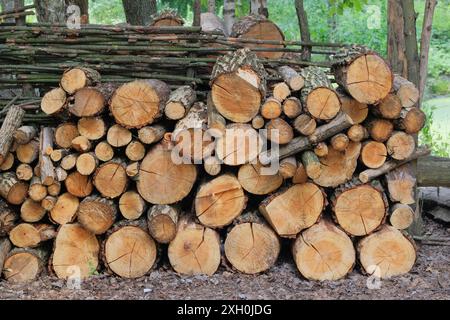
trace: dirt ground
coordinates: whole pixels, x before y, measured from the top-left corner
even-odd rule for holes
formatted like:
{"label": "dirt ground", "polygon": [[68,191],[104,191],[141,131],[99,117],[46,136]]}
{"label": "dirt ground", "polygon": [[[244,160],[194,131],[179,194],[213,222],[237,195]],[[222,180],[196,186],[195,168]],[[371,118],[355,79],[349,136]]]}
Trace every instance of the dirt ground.
{"label": "dirt ground", "polygon": [[[129,280],[103,274],[92,277],[81,284],[81,289],[68,289],[66,282],[50,276],[44,276],[34,282],[26,284],[14,284],[4,281],[0,282],[0,299],[149,299],[236,299],[240,300],[251,299],[422,299],[450,299],[450,246],[431,246],[418,244],[418,260],[412,271],[406,275],[387,280],[382,280],[378,289],[367,289],[367,276],[362,276],[357,266],[347,278],[338,281],[321,283],[302,279],[289,256],[289,251],[283,252],[276,266],[268,272],[254,276],[244,275],[232,272],[223,267],[213,276],[181,277],[164,265],[147,276],[139,279]],[[450,229],[448,225],[443,225],[426,218],[426,233],[435,237],[450,237]]]}

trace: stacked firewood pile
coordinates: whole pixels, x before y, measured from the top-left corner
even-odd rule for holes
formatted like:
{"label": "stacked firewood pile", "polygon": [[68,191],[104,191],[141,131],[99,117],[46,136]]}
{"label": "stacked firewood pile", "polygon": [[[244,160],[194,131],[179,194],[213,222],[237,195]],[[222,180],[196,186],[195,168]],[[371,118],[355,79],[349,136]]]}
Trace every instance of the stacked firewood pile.
{"label": "stacked firewood pile", "polygon": [[279,65],[268,67],[253,48],[233,50],[215,57],[206,95],[198,95],[193,85],[170,86],[159,79],[145,79],[116,83],[102,79],[102,72],[89,65],[70,68],[60,75],[59,86],[46,92],[40,104],[41,111],[52,118],[53,123],[44,125],[22,124],[26,113],[22,105],[9,105],[0,132],[0,213],[0,263],[5,280],[16,281],[36,279],[45,266],[60,279],[78,275],[84,278],[104,269],[118,276],[132,278],[143,276],[162,263],[159,258],[167,256],[175,272],[185,275],[216,273],[221,263],[243,273],[254,274],[268,270],[277,260],[284,239],[292,239],[292,257],[303,277],[314,280],[335,280],[346,276],[358,262],[362,272],[388,278],[408,272],[417,258],[414,243],[405,231],[413,223],[416,180],[409,162],[429,153],[428,149],[416,145],[415,135],[424,126],[425,116],[417,107],[418,91],[409,81],[393,74],[379,55],[363,47],[345,47],[332,56],[332,83],[328,74],[318,66]]}

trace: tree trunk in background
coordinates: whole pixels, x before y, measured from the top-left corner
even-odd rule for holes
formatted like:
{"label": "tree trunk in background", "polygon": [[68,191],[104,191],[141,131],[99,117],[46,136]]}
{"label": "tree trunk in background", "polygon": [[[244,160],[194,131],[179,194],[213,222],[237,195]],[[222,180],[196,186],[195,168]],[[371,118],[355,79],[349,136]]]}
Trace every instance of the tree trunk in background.
{"label": "tree trunk in background", "polygon": [[250,0],[250,13],[256,15],[263,15],[268,18],[269,16],[269,14],[267,6],[267,0]]}
{"label": "tree trunk in background", "polygon": [[419,88],[420,96],[419,105],[421,104],[425,90],[426,81],[427,77],[428,65],[428,61],[430,44],[432,29],[432,24],[434,12],[437,2],[436,0],[427,0],[425,6],[424,13],[424,17],[421,37],[420,52],[420,69]]}
{"label": "tree trunk in background", "polygon": [[151,21],[152,9],[151,1],[147,0],[122,0],[127,22],[132,25],[149,25]]}
{"label": "tree trunk in background", "polygon": [[34,0],[35,7],[36,11],[37,20],[42,23],[46,23],[65,24],[66,22],[66,5],[65,0]]}
{"label": "tree trunk in background", "polygon": [[215,0],[208,0],[208,12],[216,14],[215,13],[216,8],[216,4]]}
{"label": "tree trunk in background", "polygon": [[405,78],[408,76],[407,71],[407,61],[405,53],[405,44],[404,25],[403,14],[400,0],[388,0],[388,33],[387,54],[388,60],[392,69],[395,73],[400,75]]}
{"label": "tree trunk in background", "polygon": [[[306,42],[310,42],[310,36],[308,24],[307,15],[304,9],[303,0],[295,0],[295,6],[298,20],[299,24],[301,37],[301,41]],[[303,49],[302,55],[302,59],[306,60],[310,60],[311,58],[311,47],[304,46]]]}
{"label": "tree trunk in background", "polygon": [[404,21],[404,29],[405,41],[406,57],[408,62],[407,69],[407,78],[418,87],[419,85],[419,61],[417,41],[416,28],[416,13],[414,9],[414,0],[402,0],[401,3],[403,13]]}
{"label": "tree trunk in background", "polygon": [[66,2],[67,6],[72,5],[77,5],[80,9],[80,20],[81,24],[88,24],[89,22],[89,1],[87,0],[66,0]]}
{"label": "tree trunk in background", "polygon": [[[0,0],[1,7],[2,5],[1,11],[7,11],[14,9],[15,5],[14,0]],[[15,19],[13,18],[8,18],[10,19],[5,19],[4,23],[14,23],[15,21]]]}
{"label": "tree trunk in background", "polygon": [[224,23],[227,34],[228,35],[231,33],[232,27],[234,23],[235,17],[235,0],[224,0],[223,11]]}
{"label": "tree trunk in background", "polygon": [[201,8],[201,1],[199,0],[194,0],[193,9],[193,26],[200,26]]}
{"label": "tree trunk in background", "polygon": [[[336,41],[337,29],[337,17],[336,13],[331,14],[333,15],[328,15],[327,20],[328,27],[329,31],[329,38],[330,42],[334,42]],[[333,2],[329,0],[327,2],[328,9],[331,10],[331,9],[335,4],[331,3]]]}
{"label": "tree trunk in background", "polygon": [[157,14],[157,1],[155,0],[149,0],[150,2],[150,14],[153,15]]}

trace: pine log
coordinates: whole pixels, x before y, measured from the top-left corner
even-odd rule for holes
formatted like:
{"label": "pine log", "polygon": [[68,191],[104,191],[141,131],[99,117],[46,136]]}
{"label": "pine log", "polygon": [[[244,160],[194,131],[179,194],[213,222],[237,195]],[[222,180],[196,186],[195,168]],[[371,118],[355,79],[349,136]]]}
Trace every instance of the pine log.
{"label": "pine log", "polygon": [[281,238],[282,237],[293,238],[302,230],[310,227],[319,220],[326,203],[326,199],[319,187],[312,183],[305,183],[303,184],[296,184],[286,189],[273,194],[261,202],[259,206],[259,210]]}
{"label": "pine log", "polygon": [[47,187],[43,185],[39,177],[35,176],[31,179],[29,187],[28,192],[28,194],[31,199],[38,202],[42,201],[47,195]]}
{"label": "pine log", "polygon": [[408,110],[406,109],[402,109],[399,119],[394,122],[397,128],[404,131],[409,134],[414,134],[419,132],[425,125],[426,120],[426,116],[424,112],[418,108],[412,108]]}
{"label": "pine log", "polygon": [[196,91],[190,86],[182,86],[171,92],[168,100],[165,106],[164,112],[166,117],[171,120],[179,120],[183,118],[187,113],[193,104],[197,99]]}
{"label": "pine log", "polygon": [[79,132],[76,124],[68,122],[65,122],[61,124],[55,129],[55,144],[61,148],[66,149],[71,148],[72,140],[78,136],[79,136]]}
{"label": "pine log", "polygon": [[58,180],[51,185],[47,187],[47,191],[50,196],[59,196],[59,195],[61,191],[61,184]]}
{"label": "pine log", "polygon": [[297,162],[297,169],[293,177],[292,178],[292,183],[297,184],[302,184],[307,182],[308,181],[308,177],[306,171],[306,170],[301,162]]}
{"label": "pine log", "polygon": [[266,271],[274,265],[278,257],[281,247],[280,240],[276,234],[256,212],[249,212],[242,215],[236,222],[227,235],[224,246],[225,256],[234,268],[243,273],[250,274],[255,274]]}
{"label": "pine log", "polygon": [[96,235],[104,234],[114,223],[117,217],[117,208],[114,202],[111,200],[97,196],[90,196],[83,199],[80,203],[78,207],[77,216],[77,221],[87,230],[91,232]]}
{"label": "pine log", "polygon": [[273,97],[279,101],[283,103],[285,99],[291,95],[291,92],[289,87],[285,82],[282,82],[275,84],[273,88]]}
{"label": "pine log", "polygon": [[374,140],[380,142],[384,142],[388,140],[391,135],[393,131],[394,126],[392,122],[388,120],[384,119],[380,119],[376,118],[378,119],[372,119],[368,121],[367,126],[369,133],[370,137]]}
{"label": "pine log", "polygon": [[49,213],[49,216],[52,221],[58,224],[62,225],[73,222],[75,220],[79,205],[79,202],[78,198],[69,193],[64,193],[58,197],[57,201],[55,205]]}
{"label": "pine log", "polygon": [[146,208],[146,203],[140,195],[135,191],[130,190],[122,194],[119,200],[119,209],[123,217],[129,220],[136,220],[141,217],[144,212]]}
{"label": "pine log", "polygon": [[180,214],[180,211],[178,207],[169,205],[154,205],[148,210],[147,215],[147,222],[149,231],[151,236],[159,243],[169,243],[175,238],[177,231],[177,226]]}
{"label": "pine log", "polygon": [[102,138],[106,133],[106,125],[104,121],[101,117],[83,117],[78,120],[77,127],[79,134],[91,140],[98,140]]}
{"label": "pine log", "polygon": [[94,152],[97,159],[103,162],[106,162],[111,160],[114,156],[114,150],[110,144],[106,141],[102,141],[96,145]]}
{"label": "pine log", "polygon": [[295,157],[289,157],[284,159],[283,158],[280,162],[278,171],[284,180],[291,178],[295,175],[295,174],[297,170],[297,161]]}
{"label": "pine log", "polygon": [[333,65],[333,71],[337,83],[341,86],[355,99],[359,102],[367,104],[376,104],[387,96],[391,90],[393,83],[393,75],[387,63],[377,54],[362,47],[354,47],[344,49],[339,61]]}
{"label": "pine log", "polygon": [[354,124],[348,129],[347,134],[348,137],[351,141],[356,142],[360,142],[367,139],[369,136],[369,134],[367,130],[363,125],[359,124]]}
{"label": "pine log", "polygon": [[62,279],[66,279],[74,273],[74,268],[82,279],[89,277],[96,271],[99,265],[99,253],[100,247],[96,236],[86,230],[78,223],[72,224],[64,224],[59,229],[54,243],[53,254],[50,263],[50,267],[55,273],[58,278]]}
{"label": "pine log", "polygon": [[80,197],[81,198],[86,197],[91,194],[93,190],[93,186],[91,177],[82,175],[78,172],[71,172],[68,176],[64,182],[67,190],[69,193],[76,197]]}
{"label": "pine log", "polygon": [[46,213],[46,209],[41,206],[40,202],[37,202],[29,198],[25,200],[21,206],[20,211],[20,218],[25,222],[32,223],[39,222],[44,217]]}
{"label": "pine log", "polygon": [[132,138],[132,132],[127,129],[121,126],[122,125],[115,124],[108,129],[107,136],[107,142],[112,146],[117,148],[119,147],[123,147],[127,145],[131,142]]}
{"label": "pine log", "polygon": [[102,196],[108,198],[113,199],[118,197],[125,192],[128,184],[128,178],[125,170],[126,166],[124,162],[120,159],[114,159],[110,161],[103,164],[97,168],[95,173],[93,177],[93,181],[95,188],[100,192]]}
{"label": "pine log", "polygon": [[128,177],[135,181],[138,180],[139,176],[140,164],[139,162],[133,162],[129,164],[128,164],[126,168],[126,173]]}
{"label": "pine log", "polygon": [[16,224],[18,219],[19,219],[19,215],[17,214],[16,210],[14,210],[6,203],[4,201],[0,199],[0,237],[8,236],[6,235],[13,229]]}
{"label": "pine log", "polygon": [[322,170],[322,165],[317,156],[313,151],[308,150],[302,153],[301,158],[302,163],[308,177],[312,179],[316,179],[320,177]]}
{"label": "pine log", "polygon": [[316,131],[317,124],[316,120],[311,117],[307,114],[301,114],[297,117],[296,117],[293,124],[296,131],[303,135],[308,136],[314,133],[315,129]]}
{"label": "pine log", "polygon": [[5,260],[12,248],[11,243],[8,238],[0,238],[0,276],[1,276],[3,272],[2,272],[4,268],[3,268]]}
{"label": "pine log", "polygon": [[171,204],[180,201],[189,194],[197,178],[197,171],[195,165],[189,164],[178,164],[174,163],[171,156],[173,144],[168,140],[164,139],[163,141],[153,147],[147,154],[140,165],[139,172],[139,178],[137,182],[137,189],[140,195],[147,201],[153,204]]}
{"label": "pine log", "polygon": [[410,164],[405,164],[391,171],[386,174],[386,183],[388,188],[390,200],[394,202],[399,202],[402,204],[411,205],[415,203],[414,190],[416,183],[416,179],[414,175],[412,165]]}
{"label": "pine log", "polygon": [[21,126],[23,118],[25,114],[25,110],[20,107],[14,105],[10,106],[2,125],[0,128],[0,164],[2,164],[8,154],[14,139],[13,138],[15,131]]}
{"label": "pine log", "polygon": [[0,171],[7,171],[11,169],[13,167],[15,159],[14,154],[10,152],[8,152],[0,166]]}
{"label": "pine log", "polygon": [[263,195],[268,194],[278,189],[282,184],[283,178],[279,172],[271,172],[269,167],[263,167],[259,162],[255,163],[256,164],[251,163],[243,165],[239,168],[238,175],[238,179],[242,187],[248,192],[259,195]]}
{"label": "pine log", "polygon": [[297,91],[303,88],[305,81],[303,77],[293,69],[291,67],[287,66],[282,66],[277,69],[277,70],[279,74],[283,79],[289,86],[292,91]]}
{"label": "pine log", "polygon": [[94,87],[87,87],[76,91],[73,97],[73,101],[69,102],[68,109],[71,114],[78,117],[90,117],[95,116],[100,114],[104,111],[106,104],[105,98],[101,92]]}
{"label": "pine log", "polygon": [[14,172],[6,172],[4,173],[0,173],[0,196],[5,199],[9,203],[15,205],[19,205],[23,203],[27,195],[28,191],[28,184],[25,183],[19,180]]}
{"label": "pine log", "polygon": [[168,10],[163,10],[153,15],[152,16],[152,20],[150,24],[150,26],[158,27],[171,26],[181,26],[185,23],[184,22],[183,18],[174,10],[166,9]]}
{"label": "pine log", "polygon": [[92,174],[96,169],[98,165],[98,161],[94,153],[90,152],[91,153],[86,153],[82,154],[77,158],[76,165],[76,170],[81,174],[87,176]]}
{"label": "pine log", "polygon": [[408,158],[412,155],[415,150],[416,144],[413,136],[401,131],[393,132],[393,133],[386,143],[387,151],[390,156],[394,159],[399,160],[404,160]]}
{"label": "pine log", "polygon": [[60,163],[61,168],[65,170],[70,170],[74,168],[75,168],[78,155],[76,154],[70,154],[64,157],[63,157]]}
{"label": "pine log", "polygon": [[224,174],[212,180],[202,184],[199,188],[194,201],[196,216],[203,225],[213,228],[221,228],[231,223],[236,217],[240,215],[245,208],[247,201],[247,199],[241,186],[238,179],[233,175],[229,174]]}
{"label": "pine log", "polygon": [[341,108],[341,103],[337,94],[332,87],[331,84],[326,75],[319,67],[308,67],[301,70],[301,75],[305,80],[305,84],[301,91],[301,98],[302,104],[312,117],[321,120],[331,120],[337,115]]}
{"label": "pine log", "polygon": [[314,148],[314,153],[319,157],[324,157],[328,155],[328,149],[329,151],[328,145],[324,142],[319,142]]}
{"label": "pine log", "polygon": [[53,209],[57,201],[57,199],[55,196],[47,195],[41,202],[41,207],[47,211],[49,211]]}
{"label": "pine log", "polygon": [[271,120],[266,123],[265,128],[267,131],[267,138],[274,143],[281,145],[289,143],[294,137],[294,133],[292,128],[286,121],[281,118],[277,118]]}
{"label": "pine log", "polygon": [[124,84],[115,91],[111,99],[110,106],[110,110],[117,123],[127,128],[140,128],[153,123],[157,119],[161,117],[170,94],[170,90],[167,84],[159,80],[138,80]]}
{"label": "pine log", "polygon": [[23,145],[19,145],[16,150],[16,156],[18,160],[22,163],[30,164],[32,163],[38,158],[39,154],[39,141],[37,140],[32,140],[28,143]]}
{"label": "pine log", "polygon": [[66,70],[63,75],[60,82],[61,88],[69,94],[73,94],[83,88],[94,85],[100,82],[101,77],[99,73],[93,69],[81,67],[78,67]]}
{"label": "pine log", "polygon": [[257,130],[263,128],[265,124],[265,122],[264,117],[263,117],[260,115],[256,115],[252,120],[252,122],[251,123],[253,128]]}
{"label": "pine log", "polygon": [[41,101],[41,109],[45,114],[50,115],[58,114],[66,107],[67,103],[67,97],[66,92],[62,89],[58,87],[46,93],[43,97]]}
{"label": "pine log", "polygon": [[[251,15],[240,18],[241,19],[233,24],[231,33],[231,37],[243,39],[266,40],[271,40],[279,42],[284,41],[284,35],[277,25],[269,20],[263,15]],[[283,52],[271,51],[258,51],[256,55],[260,58],[278,59],[283,56]],[[282,48],[285,46],[281,44],[267,44],[245,43],[246,47],[251,49],[256,48],[267,48],[269,49]]]}
{"label": "pine log", "polygon": [[400,114],[402,110],[402,104],[399,97],[397,95],[393,94],[388,94],[379,104],[372,107],[371,109],[373,113],[377,116],[382,117],[386,119],[396,119],[400,117]]}
{"label": "pine log", "polygon": [[70,151],[67,149],[55,149],[51,152],[50,157],[50,158],[54,163],[57,162],[61,161],[65,156],[69,154]]}
{"label": "pine log", "polygon": [[20,223],[10,231],[9,236],[10,241],[14,246],[22,248],[29,248],[36,247],[41,244],[41,243],[52,239],[56,236],[56,232],[54,226],[46,224],[40,224]]}
{"label": "pine log", "polygon": [[8,255],[5,260],[3,268],[3,273],[6,280],[11,282],[20,283],[28,282],[37,279],[44,269],[47,261],[48,253],[45,249],[41,248],[32,249],[26,248],[18,248],[12,250]]}
{"label": "pine log", "polygon": [[348,146],[349,142],[349,138],[346,134],[342,133],[340,133],[332,137],[330,141],[331,147],[338,151],[345,151]]}
{"label": "pine log", "polygon": [[79,152],[87,152],[92,149],[92,144],[89,139],[83,136],[78,136],[72,140],[71,146],[72,148],[73,149]]}
{"label": "pine log", "polygon": [[136,278],[141,277],[148,273],[156,262],[157,254],[157,247],[155,242],[148,233],[147,227],[144,219],[133,221],[123,221],[116,224],[107,234],[106,239],[102,246],[102,254],[103,260],[108,269],[118,276],[126,278]]}
{"label": "pine log", "polygon": [[390,224],[397,229],[402,230],[409,228],[412,224],[414,220],[414,212],[412,208],[408,205],[398,203],[394,205],[393,205],[391,209],[391,213],[389,219]]}
{"label": "pine log", "polygon": [[164,126],[160,125],[154,125],[152,126],[146,126],[138,130],[138,137],[141,142],[145,144],[151,144],[159,142],[163,137],[166,132],[166,130]]}
{"label": "pine log", "polygon": [[413,266],[416,260],[416,249],[413,241],[402,234],[402,232],[388,225],[384,225],[382,229],[362,239],[357,246],[359,261],[364,271],[368,274],[376,274],[377,277],[383,279],[408,273]]}
{"label": "pine log", "polygon": [[371,184],[360,184],[350,180],[350,182],[335,189],[332,199],[332,204],[333,212],[337,222],[341,227],[345,231],[349,234],[355,236],[363,236],[371,233],[383,224],[387,213],[388,203],[380,183],[374,180]]}
{"label": "pine log", "polygon": [[323,220],[304,231],[297,237],[292,247],[292,252],[296,264],[299,271],[306,279],[322,281],[329,280],[337,280],[342,278],[352,271],[354,265],[356,260],[356,254],[351,240],[349,236],[330,221],[323,219]]}
{"label": "pine log", "polygon": [[170,263],[176,272],[185,275],[193,275],[202,274],[211,275],[216,272],[220,264],[221,259],[220,244],[220,238],[218,233],[214,230],[197,223],[191,218],[187,216],[182,216],[179,221],[176,236],[170,243],[168,249],[168,255]]}
{"label": "pine log", "polygon": [[206,173],[212,176],[217,176],[220,172],[222,168],[220,161],[217,157],[213,156],[208,156],[210,157],[205,158],[203,164],[204,162],[204,169]]}
{"label": "pine log", "polygon": [[368,141],[363,144],[361,151],[361,154],[360,158],[362,163],[367,167],[373,169],[381,167],[386,161],[387,157],[387,151],[386,147],[383,143],[374,141]]}
{"label": "pine log", "polygon": [[341,92],[338,92],[339,98],[341,102],[341,108],[343,112],[349,116],[352,120],[354,124],[359,124],[363,122],[367,118],[369,109],[366,103],[361,103],[349,96]]}
{"label": "pine log", "polygon": [[416,105],[419,100],[420,95],[417,87],[413,83],[402,77],[396,74],[394,77],[393,87],[394,91],[399,98],[403,107],[408,109]]}
{"label": "pine log", "polygon": [[302,105],[299,99],[295,97],[288,97],[283,103],[282,110],[285,116],[286,116],[291,119],[295,119],[296,118],[301,114],[303,110]]}
{"label": "pine log", "polygon": [[14,140],[19,144],[25,144],[29,143],[32,139],[36,137],[38,133],[36,126],[26,125],[27,126],[22,126],[17,129],[14,133]]}
{"label": "pine log", "polygon": [[47,127],[42,127],[40,135],[40,150],[39,159],[40,175],[41,181],[44,186],[48,186],[55,182],[55,173],[53,163],[48,154],[47,150],[53,150],[53,139],[54,133],[53,128]]}
{"label": "pine log", "polygon": [[[55,170],[56,179],[59,183],[65,181],[67,178],[68,174],[66,170],[61,167],[56,167]],[[50,185],[49,187],[51,187]]]}
{"label": "pine log", "polygon": [[247,49],[242,49],[229,54],[219,57],[216,62],[211,76],[212,100],[219,113],[227,119],[235,122],[244,123],[249,121],[258,113],[262,100],[265,96],[266,92],[266,79],[267,74],[262,64],[258,62],[256,55]]}
{"label": "pine log", "polygon": [[281,114],[282,112],[282,108],[281,104],[279,100],[273,97],[269,97],[264,103],[261,107],[260,114],[266,119],[274,119],[278,118]]}

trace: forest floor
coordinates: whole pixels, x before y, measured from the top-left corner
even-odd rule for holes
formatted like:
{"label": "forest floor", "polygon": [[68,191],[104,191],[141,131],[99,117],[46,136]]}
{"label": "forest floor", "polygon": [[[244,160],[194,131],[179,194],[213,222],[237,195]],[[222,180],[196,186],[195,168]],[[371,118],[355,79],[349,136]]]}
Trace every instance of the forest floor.
{"label": "forest floor", "polygon": [[[282,253],[278,263],[266,273],[253,276],[235,273],[223,267],[213,276],[203,276],[181,277],[164,264],[148,276],[137,279],[125,279],[101,274],[90,278],[81,283],[81,289],[69,289],[65,281],[46,275],[31,283],[23,284],[14,284],[4,281],[0,282],[0,300],[7,299],[87,299],[91,300],[108,299],[234,299],[242,300],[249,299],[413,299],[450,299],[450,246],[419,245],[417,262],[409,274],[381,281],[377,290],[367,288],[368,277],[361,274],[358,266],[347,278],[337,281],[317,282],[304,280],[298,272],[287,251]],[[449,225],[443,225],[425,217],[426,234],[435,237],[448,237],[450,233]]]}

